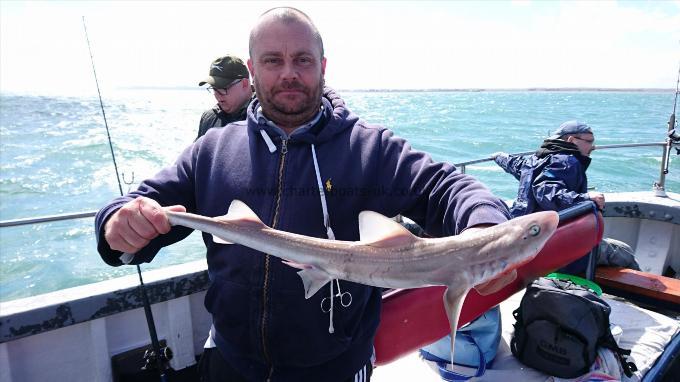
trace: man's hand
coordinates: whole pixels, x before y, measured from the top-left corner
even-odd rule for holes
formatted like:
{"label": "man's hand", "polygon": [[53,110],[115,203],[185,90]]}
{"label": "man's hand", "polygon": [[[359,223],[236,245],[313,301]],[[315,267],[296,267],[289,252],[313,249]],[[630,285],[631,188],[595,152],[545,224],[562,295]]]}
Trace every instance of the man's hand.
{"label": "man's hand", "polygon": [[[144,247],[153,239],[162,234],[168,233],[171,227],[163,208],[154,200],[144,197],[140,197],[127,203],[112,215],[105,225],[105,238],[111,249],[127,253],[134,254]],[[167,210],[182,212],[186,211],[185,207],[178,205],[176,206],[166,207]]]}
{"label": "man's hand", "polygon": [[603,210],[605,205],[605,199],[603,194],[598,192],[588,192],[588,196],[590,200],[596,203],[597,207],[599,210]]}

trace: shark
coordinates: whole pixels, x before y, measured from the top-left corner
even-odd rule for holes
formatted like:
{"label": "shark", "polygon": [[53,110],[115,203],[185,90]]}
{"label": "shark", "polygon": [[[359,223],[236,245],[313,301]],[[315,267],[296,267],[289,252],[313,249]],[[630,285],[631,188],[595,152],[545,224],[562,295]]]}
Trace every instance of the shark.
{"label": "shark", "polygon": [[211,234],[216,243],[242,245],[279,258],[292,267],[298,268],[304,291],[305,298],[309,298],[334,279],[340,279],[377,287],[401,289],[440,285],[447,286],[443,298],[451,333],[451,358],[452,364],[455,335],[463,302],[470,289],[518,267],[534,258],[557,228],[559,220],[557,212],[545,211],[522,216],[494,226],[458,235],[438,238],[422,238],[414,235],[394,220],[373,211],[362,211],[359,216],[360,241],[327,240],[269,228],[243,201],[233,200],[225,216],[209,217],[183,212],[165,211],[171,225],[180,225]]}

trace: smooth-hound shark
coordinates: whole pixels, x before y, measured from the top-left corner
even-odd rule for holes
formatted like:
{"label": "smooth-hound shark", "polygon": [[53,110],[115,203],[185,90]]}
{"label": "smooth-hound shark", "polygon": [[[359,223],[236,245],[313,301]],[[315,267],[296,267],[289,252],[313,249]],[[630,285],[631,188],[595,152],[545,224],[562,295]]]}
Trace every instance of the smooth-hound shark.
{"label": "smooth-hound shark", "polygon": [[419,238],[393,220],[375,212],[365,211],[359,214],[360,241],[329,240],[280,231],[266,226],[246,204],[235,199],[230,205],[227,215],[213,218],[187,213],[166,211],[170,224],[188,227],[211,234],[216,242],[239,244],[280,258],[290,265],[301,269],[298,273],[302,280],[306,298],[310,297],[332,279],[341,279],[376,287],[397,288],[414,288],[437,285],[448,286],[444,296],[444,303],[451,330],[451,358],[452,362],[455,334],[464,298],[472,287],[490,280],[531,260],[540,250],[558,227],[558,213],[551,211],[540,212],[513,219],[501,224],[461,235],[439,238]]}

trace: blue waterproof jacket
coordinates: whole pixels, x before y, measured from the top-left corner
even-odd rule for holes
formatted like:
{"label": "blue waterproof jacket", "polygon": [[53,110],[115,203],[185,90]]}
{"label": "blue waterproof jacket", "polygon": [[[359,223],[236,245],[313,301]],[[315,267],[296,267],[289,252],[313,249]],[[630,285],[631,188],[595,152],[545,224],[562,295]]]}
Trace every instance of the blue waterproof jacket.
{"label": "blue waterproof jacket", "polygon": [[[108,264],[121,266],[120,253],[110,249],[103,236],[106,220],[122,205],[139,196],[155,199],[163,206],[182,204],[190,212],[208,216],[224,216],[232,200],[239,199],[251,207],[264,223],[281,230],[317,237],[326,237],[326,233],[312,154],[314,144],[327,200],[331,226],[338,240],[359,241],[358,214],[364,210],[372,210],[387,216],[402,214],[414,220],[433,236],[454,235],[473,225],[501,223],[509,218],[507,206],[472,176],[461,174],[451,164],[435,162],[424,153],[413,150],[408,143],[385,128],[368,124],[347,109],[342,99],[327,87],[322,98],[322,117],[310,129],[299,129],[289,136],[256,115],[260,103],[255,98],[248,107],[248,119],[221,129],[211,129],[183,152],[176,162],[140,184],[138,190],[114,200],[97,214],[95,221],[99,253]],[[352,303],[347,308],[335,303],[334,316],[335,333],[329,334],[329,315],[320,310],[321,299],[329,294],[328,285],[309,299],[305,299],[303,285],[295,269],[275,258],[242,246],[217,244],[204,234],[211,285],[206,295],[205,306],[213,317],[216,344],[226,361],[250,381],[340,381],[348,379],[370,358],[380,312],[381,289],[342,281],[341,289],[352,294]],[[134,257],[133,263],[150,262],[160,248],[181,240],[191,233],[190,229],[179,226],[153,240]],[[262,133],[270,137],[272,152]]]}
{"label": "blue waterproof jacket", "polygon": [[559,211],[580,202],[588,200],[586,171],[590,163],[590,158],[581,155],[574,144],[564,141],[552,139],[547,139],[536,153],[530,156],[512,156],[503,153],[495,158],[495,162],[508,173],[520,181],[517,197],[510,211],[513,217],[520,216],[535,212],[548,210]]}

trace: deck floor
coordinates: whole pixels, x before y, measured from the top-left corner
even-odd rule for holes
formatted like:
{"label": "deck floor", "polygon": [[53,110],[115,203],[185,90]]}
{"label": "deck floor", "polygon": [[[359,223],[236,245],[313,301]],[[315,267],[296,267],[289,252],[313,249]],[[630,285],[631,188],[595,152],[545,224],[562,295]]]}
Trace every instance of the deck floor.
{"label": "deck floor", "polygon": [[[651,311],[643,309],[615,298],[606,297],[612,309],[610,321],[624,329],[620,341],[620,347],[631,349],[634,360],[640,371],[626,381],[638,381],[651,368],[663,349],[674,336],[680,336],[680,319],[675,315],[670,317]],[[511,312],[518,307],[524,292],[521,291],[500,304],[501,310],[503,332],[497,355],[492,366],[482,377],[470,379],[470,381],[482,381],[505,382],[511,381],[546,382],[550,376],[523,365],[511,354],[509,343],[512,336],[514,320]],[[416,351],[392,363],[375,368],[371,381],[379,382],[410,381],[428,382],[441,381],[438,372],[431,363],[421,360]],[[666,373],[663,382],[677,382],[680,374],[680,357],[676,356],[671,371]],[[475,370],[458,366],[455,370],[472,375]]]}

